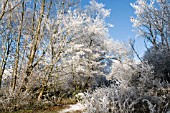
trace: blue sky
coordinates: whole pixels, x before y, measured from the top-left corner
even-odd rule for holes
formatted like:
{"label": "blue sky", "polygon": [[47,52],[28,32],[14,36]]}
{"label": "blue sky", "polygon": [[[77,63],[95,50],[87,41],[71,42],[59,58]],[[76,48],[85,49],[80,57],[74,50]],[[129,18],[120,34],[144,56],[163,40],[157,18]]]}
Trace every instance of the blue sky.
{"label": "blue sky", "polygon": [[[115,26],[109,30],[109,34],[115,39],[121,41],[128,42],[129,37],[134,38],[135,38],[136,34],[131,30],[135,28],[132,27],[132,23],[130,22],[130,18],[131,16],[135,16],[134,14],[134,10],[130,5],[130,3],[133,3],[137,0],[96,0],[97,2],[105,4],[105,8],[107,9],[111,9],[111,13],[110,17],[106,20],[107,22],[112,24]],[[144,44],[143,43],[143,39],[141,38],[137,38],[135,43],[135,47],[140,56],[142,56],[145,50]],[[87,4],[89,4],[89,0],[82,0],[82,4],[83,6]]]}

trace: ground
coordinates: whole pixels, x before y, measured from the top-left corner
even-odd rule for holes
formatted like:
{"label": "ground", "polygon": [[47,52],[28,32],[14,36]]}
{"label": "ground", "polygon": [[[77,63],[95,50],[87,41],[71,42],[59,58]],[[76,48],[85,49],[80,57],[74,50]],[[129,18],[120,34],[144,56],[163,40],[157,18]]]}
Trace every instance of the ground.
{"label": "ground", "polygon": [[[78,103],[76,104],[70,105],[56,106],[51,107],[43,109],[33,110],[21,110],[14,112],[12,112],[12,113],[82,113],[82,111],[84,108],[84,106],[82,104]],[[1,112],[0,113],[11,113],[11,112]]]}

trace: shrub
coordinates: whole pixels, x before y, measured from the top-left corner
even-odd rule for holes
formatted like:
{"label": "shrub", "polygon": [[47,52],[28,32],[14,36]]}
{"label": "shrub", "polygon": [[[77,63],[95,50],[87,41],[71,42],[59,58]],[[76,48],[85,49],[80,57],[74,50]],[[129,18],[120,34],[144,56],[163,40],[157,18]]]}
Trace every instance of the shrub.
{"label": "shrub", "polygon": [[144,57],[143,56],[144,61],[147,61],[150,66],[151,64],[154,68],[153,67],[155,74],[156,76],[157,74],[157,77],[161,79],[161,82],[169,82],[170,84],[170,51],[165,48],[161,46],[160,45],[159,49],[154,49],[156,48],[152,47],[145,52]]}
{"label": "shrub", "polygon": [[[85,98],[83,101],[87,108],[86,112],[89,113],[100,113],[98,112],[106,113],[110,113],[108,112],[115,113],[141,113],[145,112],[149,113],[166,112],[168,111],[170,103],[170,98],[169,96],[170,92],[169,88],[164,88],[162,84],[159,80],[159,79],[154,78],[155,75],[152,71],[152,67],[151,67],[146,63],[143,63],[139,64],[128,64],[129,68],[122,66],[121,71],[119,71],[115,72],[112,76],[112,78],[116,78],[121,83],[118,86],[113,83],[110,87],[105,87],[96,89],[94,92],[90,93],[86,93]],[[167,84],[167,87],[169,87],[169,84]],[[127,68],[129,72],[126,71]]]}

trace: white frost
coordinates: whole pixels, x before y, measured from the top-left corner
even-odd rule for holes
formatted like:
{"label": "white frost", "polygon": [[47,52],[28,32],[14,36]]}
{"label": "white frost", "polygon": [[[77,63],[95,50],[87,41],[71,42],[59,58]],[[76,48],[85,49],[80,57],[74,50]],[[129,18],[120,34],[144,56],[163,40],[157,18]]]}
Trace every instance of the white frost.
{"label": "white frost", "polygon": [[59,112],[60,113],[64,113],[76,111],[80,110],[81,111],[85,109],[85,106],[83,104],[79,103],[76,104],[68,106],[70,107],[68,108],[67,108]]}

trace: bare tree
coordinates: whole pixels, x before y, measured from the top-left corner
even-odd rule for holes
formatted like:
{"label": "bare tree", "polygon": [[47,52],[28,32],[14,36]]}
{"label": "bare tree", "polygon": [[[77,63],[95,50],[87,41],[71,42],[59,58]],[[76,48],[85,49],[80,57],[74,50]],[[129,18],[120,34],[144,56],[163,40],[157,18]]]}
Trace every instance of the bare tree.
{"label": "bare tree", "polygon": [[137,2],[131,5],[135,10],[136,18],[132,17],[131,18],[132,23],[133,21],[133,25],[136,29],[137,27],[138,35],[143,37],[147,39],[154,47],[158,49],[158,47],[157,45],[161,43],[162,46],[166,46],[166,47],[169,51],[169,44],[168,39],[169,41],[168,30],[168,18],[170,14],[170,12],[168,0],[156,1],[154,1],[150,0],[150,2],[149,4],[147,0],[137,0]]}
{"label": "bare tree", "polygon": [[25,3],[26,2],[22,1],[22,8],[21,17],[20,24],[18,32],[18,37],[16,43],[15,59],[15,60],[13,72],[13,75],[12,88],[14,90],[16,85],[17,77],[18,70],[19,60],[20,56],[19,58],[20,52],[19,48],[20,50],[20,43],[22,32],[24,17],[25,7]]}

